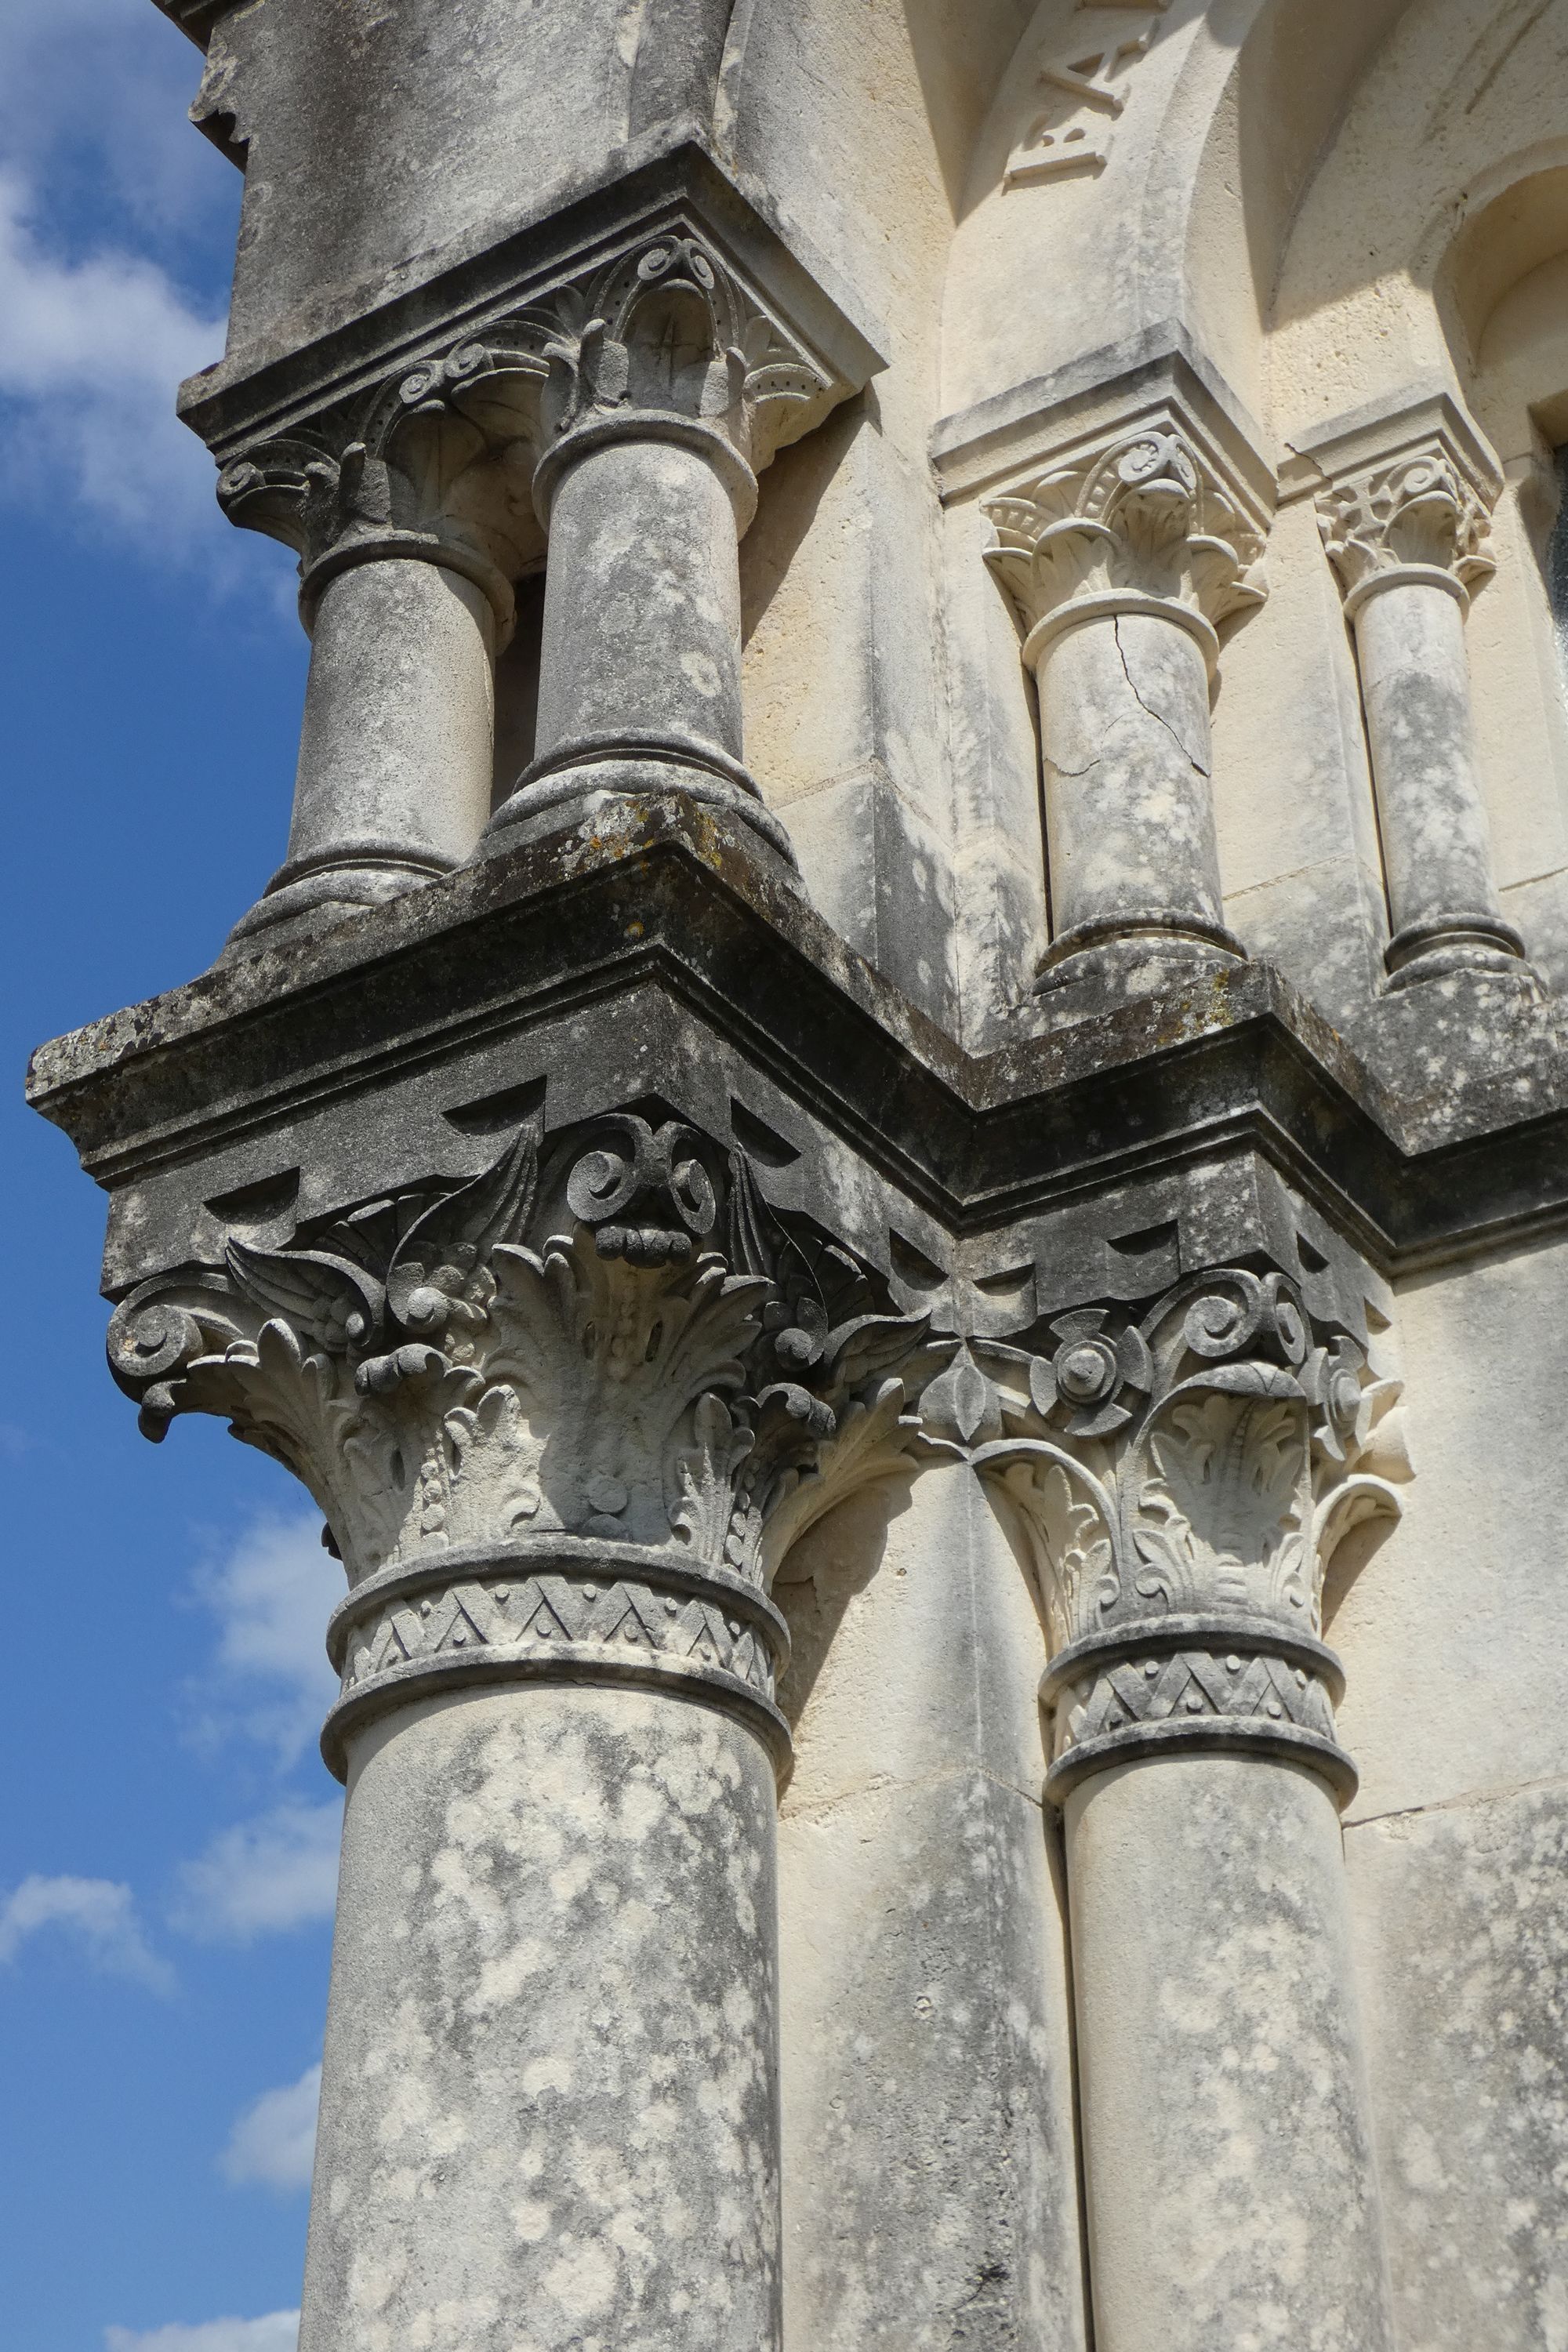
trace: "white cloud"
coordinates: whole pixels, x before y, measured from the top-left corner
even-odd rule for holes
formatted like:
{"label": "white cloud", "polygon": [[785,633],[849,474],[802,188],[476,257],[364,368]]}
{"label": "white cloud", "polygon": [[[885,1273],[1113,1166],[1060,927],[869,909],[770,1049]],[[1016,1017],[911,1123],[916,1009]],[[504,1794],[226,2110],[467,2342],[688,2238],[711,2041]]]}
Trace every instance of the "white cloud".
{"label": "white cloud", "polygon": [[236,2184],[256,2182],[283,2192],[309,2188],[310,2182],[321,2072],[320,2063],[309,2068],[297,2083],[264,2093],[239,2115],[219,2164],[228,2179]]}
{"label": "white cloud", "polygon": [[199,1941],[246,1943],[269,1933],[286,1932],[332,1916],[342,1809],[337,1800],[318,1805],[291,1801],[219,1833],[202,1855],[182,1866],[171,1922]]}
{"label": "white cloud", "polygon": [[216,558],[222,525],[213,506],[213,461],[172,413],[176,383],[222,352],[223,321],[196,312],[156,263],[130,252],[105,250],[78,261],[60,258],[42,245],[30,220],[31,202],[20,176],[0,173],[0,398],[21,414],[8,420],[0,484],[12,497],[58,499],[61,471],[87,508],[169,551],[187,551],[194,530]]}
{"label": "white cloud", "polygon": [[175,2324],[137,2332],[116,2325],[105,2328],[104,2352],[297,2352],[300,2312],[281,2311],[253,2319],[222,2318],[192,2326]]}
{"label": "white cloud", "polygon": [[35,179],[59,178],[61,164],[87,158],[113,191],[117,210],[144,224],[161,225],[185,219],[233,198],[238,176],[188,121],[185,112],[203,69],[199,53],[174,26],[162,22],[143,0],[48,0],[47,7],[0,6],[0,148]]}
{"label": "white cloud", "polygon": [[132,1892],[128,1885],[102,1879],[32,1874],[0,1903],[0,1962],[13,1961],[30,1937],[50,1928],[63,1932],[79,1944],[91,1964],[102,1972],[124,1977],[161,1992],[172,1990],[174,1979],[167,1964],[150,1948],[139,1922]]}
{"label": "white cloud", "polygon": [[202,1728],[211,1737],[237,1727],[275,1748],[280,1764],[291,1764],[314,1738],[337,1686],[323,1647],[327,1621],[344,1588],[342,1569],[321,1547],[319,1517],[307,1515],[259,1520],[244,1534],[226,1557],[197,1572],[196,1594],[219,1622],[216,1669],[225,1688],[224,1714],[205,1718]]}

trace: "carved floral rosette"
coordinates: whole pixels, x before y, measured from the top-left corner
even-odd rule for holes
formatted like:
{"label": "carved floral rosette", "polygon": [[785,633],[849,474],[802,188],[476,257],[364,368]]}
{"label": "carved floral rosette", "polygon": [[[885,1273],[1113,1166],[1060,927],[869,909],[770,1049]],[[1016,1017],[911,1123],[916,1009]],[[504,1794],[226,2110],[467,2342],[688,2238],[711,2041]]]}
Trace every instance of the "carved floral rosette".
{"label": "carved floral rosette", "polygon": [[351,1586],[331,1634],[343,1687],[323,1748],[341,1773],[346,1729],[418,1690],[488,1679],[631,1679],[691,1692],[744,1715],[782,1757],[788,1735],[772,1696],[788,1642],[767,1590],[789,1544],[857,1486],[911,1469],[934,1450],[912,1407],[950,1351],[921,1318],[884,1311],[867,1270],[813,1230],[770,1209],[742,1153],[721,1154],[681,1121],[616,1113],[543,1155],[530,1128],[480,1176],[372,1201],[276,1248],[231,1234],[222,1265],[154,1278],[121,1303],[110,1326],[110,1363],[155,1438],[179,1412],[211,1412],[298,1475],[319,1505]]}
{"label": "carved floral rosette", "polygon": [[1315,1767],[1342,1797],[1354,1790],[1355,1769],[1336,1738],[1333,1708],[1343,1689],[1340,1664],[1321,1638],[1322,1577],[1334,1547],[1356,1521],[1400,1508],[1394,1482],[1407,1474],[1394,1413],[1398,1384],[1372,1379],[1364,1350],[1347,1332],[1314,1329],[1298,1289],[1285,1276],[1235,1267],[1189,1276],[1141,1314],[1120,1306],[1089,1307],[1057,1318],[1040,1352],[976,1341],[927,1392],[927,1421],[972,1447],[972,1459],[1009,1505],[1033,1563],[1053,1654],[1042,1691],[1052,1722],[1047,1790],[1058,1801],[1090,1771],[1136,1756],[1194,1746],[1283,1754]]}

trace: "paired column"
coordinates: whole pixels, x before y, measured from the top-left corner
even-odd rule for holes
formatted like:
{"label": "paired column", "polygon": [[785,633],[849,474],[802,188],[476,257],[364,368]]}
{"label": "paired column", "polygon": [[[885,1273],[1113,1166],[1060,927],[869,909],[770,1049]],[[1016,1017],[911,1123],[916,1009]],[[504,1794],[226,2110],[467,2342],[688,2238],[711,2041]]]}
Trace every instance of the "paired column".
{"label": "paired column", "polygon": [[153,1282],[123,1302],[110,1327],[110,1363],[154,1436],[181,1411],[212,1411],[297,1472],[320,1505],[351,1583],[329,1635],[342,1686],[322,1747],[348,1792],[300,2341],[302,2352],[460,2343],[466,2352],[567,2352],[635,2343],[653,2352],[778,2352],[780,2246],[774,1787],[790,1739],[773,1694],[788,1637],[766,1589],[782,1549],[852,1482],[891,1469],[920,1432],[903,1406],[939,1363],[919,1321],[881,1316],[846,1258],[826,1298],[805,1256],[784,1243],[742,1159],[727,1164],[688,1129],[617,1115],[544,1166],[526,1129],[485,1176],[438,1194],[400,1236],[406,1193],[277,1252],[230,1240],[223,1271]]}
{"label": "paired column", "polygon": [[1310,446],[1330,478],[1318,500],[1321,532],[1341,583],[1356,647],[1381,833],[1392,934],[1385,954],[1391,986],[1399,989],[1461,971],[1500,975],[1531,985],[1520,935],[1502,917],[1494,875],[1489,827],[1477,770],[1464,624],[1471,598],[1495,569],[1486,543],[1502,478],[1489,450],[1446,397],[1347,433],[1328,432]]}
{"label": "paired column", "polygon": [[[789,262],[787,271],[844,364],[827,362],[700,237],[684,226],[637,243],[420,366],[234,458],[219,480],[230,517],[281,538],[301,553],[301,610],[313,648],[288,859],[235,934],[239,941],[320,922],[403,893],[468,860],[581,820],[610,797],[672,791],[737,817],[766,853],[794,866],[788,841],[742,761],[739,541],[757,507],[757,471],[865,378],[876,355]],[[544,555],[549,541],[535,757],[492,818],[493,663],[512,625],[512,583]]]}
{"label": "paired column", "polygon": [[1179,404],[1168,401],[1092,437],[1076,436],[1047,467],[984,506],[994,537],[986,557],[1011,597],[1026,632],[1022,657],[1037,682],[1044,773],[1046,846],[1053,935],[1035,984],[1066,1003],[1110,1003],[1224,967],[1246,952],[1224,924],[1211,788],[1210,695],[1219,651],[1218,625],[1262,601],[1259,570],[1265,515],[1256,488]]}
{"label": "paired column", "polygon": [[1390,1489],[1352,1468],[1372,1410],[1362,1350],[1344,1334],[1314,1335],[1297,1289],[1282,1276],[1232,1267],[1185,1280],[1141,1317],[1112,1307],[1059,1317],[1043,1354],[1019,1365],[1005,1433],[974,1456],[1007,1499],[1035,1560],[1054,1653],[1043,1686],[1052,1745],[1047,1791],[1063,1810],[1071,1920],[1089,2255],[1098,2352],[1201,2352],[1272,2334],[1333,2352],[1393,2352],[1336,1806],[1354,1787],[1354,1769],[1334,1736],[1340,1666],[1320,1636],[1319,1600],[1325,1553],[1354,1515],[1391,1505]]}

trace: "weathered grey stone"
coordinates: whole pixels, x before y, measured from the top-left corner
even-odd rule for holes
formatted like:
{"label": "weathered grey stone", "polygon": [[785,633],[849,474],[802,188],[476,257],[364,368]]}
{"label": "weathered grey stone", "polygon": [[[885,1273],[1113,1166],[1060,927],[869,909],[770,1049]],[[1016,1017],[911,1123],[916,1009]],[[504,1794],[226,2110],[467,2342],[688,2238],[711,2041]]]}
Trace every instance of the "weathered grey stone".
{"label": "weathered grey stone", "polygon": [[786,2337],[841,2347],[1041,2343],[1070,2352],[1084,2342],[1064,1902],[1057,1828],[1040,1814],[1036,1688],[1045,1645],[1037,1605],[975,1479],[956,1468],[845,1504],[796,1548],[775,1591],[795,1643],[779,1698],[795,1721],[800,1762],[781,1808]]}
{"label": "weathered grey stone", "polygon": [[1567,730],[1546,581],[1568,414],[1561,1],[1237,0],[1236,6],[629,0],[613,6],[160,0],[207,51],[196,121],[247,173],[228,352],[183,392],[230,516],[293,547],[314,651],[288,864],[209,973],[38,1050],[29,1086],[109,1192],[110,1362],[153,1437],[202,1410],[283,1461],[317,1500],[345,1574],[323,1754],[351,1790],[302,2337],[305,2352],[908,2352],[1564,2351],[1558,2001],[1563,1224],[1568,1216],[1568,1055],[1546,983],[1563,966]]}
{"label": "weathered grey stone", "polygon": [[1310,2344],[1324,2352],[1393,2352],[1394,2336],[1353,1976],[1339,1826],[1329,1793],[1313,1774],[1281,1761],[1190,1755],[1129,1764],[1085,1781],[1068,1798],[1067,1824],[1095,2340],[1101,2352],[1204,2352],[1272,2342]]}
{"label": "weathered grey stone", "polygon": [[[1216,624],[1261,602],[1259,512],[1253,486],[1223,457],[1183,364],[1152,384],[1145,364],[1100,402],[1116,418],[1110,430],[1085,436],[1080,399],[1070,396],[1034,423],[1030,437],[1047,469],[985,502],[996,540],[987,557],[1018,607],[1026,630],[1023,656],[1038,681],[1046,795],[1046,843],[1053,936],[1037,984],[1094,1006],[1152,992],[1182,976],[1220,967],[1245,950],[1224,928],[1212,802],[1208,676],[1218,652]],[[992,436],[1017,440],[1016,420],[991,424]]]}
{"label": "weathered grey stone", "polygon": [[1568,1832],[1561,1781],[1369,1821],[1347,1833],[1346,1853],[1362,1979],[1399,2344],[1414,2352],[1448,2352],[1483,2341],[1498,2352],[1547,2352],[1568,2332],[1568,2078],[1563,2032],[1568,1992],[1568,1926],[1562,1903]]}
{"label": "weathered grey stone", "polygon": [[589,2347],[777,2346],[778,2338],[777,2083],[773,1764],[750,1732],[686,1701],[629,1689],[515,1689],[425,1701],[372,1724],[352,1745],[301,2352],[396,2352],[411,2343],[461,2343],[467,2352],[589,2352]]}
{"label": "weathered grey stone", "polygon": [[313,614],[311,657],[288,857],[261,900],[237,928],[237,940],[293,916],[374,904],[457,866],[473,851],[489,811],[494,612],[479,585],[430,562],[381,560],[344,569],[324,585]]}

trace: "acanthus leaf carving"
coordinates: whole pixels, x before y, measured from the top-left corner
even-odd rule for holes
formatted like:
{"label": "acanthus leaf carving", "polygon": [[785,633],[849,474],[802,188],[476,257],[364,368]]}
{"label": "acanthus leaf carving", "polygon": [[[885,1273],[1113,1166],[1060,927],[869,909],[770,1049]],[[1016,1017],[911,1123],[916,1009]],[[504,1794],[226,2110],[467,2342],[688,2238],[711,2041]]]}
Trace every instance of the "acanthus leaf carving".
{"label": "acanthus leaf carving", "polygon": [[[556,1535],[646,1546],[763,1586],[795,1535],[854,1485],[930,1457],[932,1449],[910,1407],[949,1351],[923,1318],[880,1313],[867,1275],[850,1255],[773,1213],[740,1152],[725,1167],[723,1216],[703,1139],[683,1123],[613,1112],[541,1175],[538,1137],[526,1126],[479,1177],[371,1202],[281,1249],[229,1238],[224,1269],[144,1286],[116,1311],[111,1360],[156,1435],[178,1410],[216,1412],[300,1476],[321,1507],[353,1583],[439,1552]],[[561,1201],[574,1219],[569,1230],[528,1238]],[[730,1254],[695,1247],[722,1224]]]}
{"label": "acanthus leaf carving", "polygon": [[1491,576],[1497,567],[1490,551],[1490,509],[1496,488],[1479,482],[1439,437],[1331,482],[1318,495],[1319,532],[1348,600],[1363,597],[1373,586],[1410,572],[1447,580],[1466,603]]}
{"label": "acanthus leaf carving", "polygon": [[984,504],[994,539],[985,554],[1031,638],[1059,626],[1074,608],[1089,602],[1106,608],[1130,597],[1163,607],[1211,635],[1219,623],[1264,602],[1262,531],[1234,486],[1226,483],[1188,434],[1171,419],[1155,419],[1131,428],[1109,442],[1026,480]]}
{"label": "acanthus leaf carving", "polygon": [[[1315,1328],[1297,1283],[1281,1274],[1233,1265],[1185,1277],[1142,1312],[1110,1303],[1058,1316],[1033,1347],[975,1339],[967,1351],[990,1396],[967,1401],[964,1416],[977,1430],[1001,1425],[969,1454],[1007,1506],[1033,1562],[1054,1658],[1046,1681],[1055,1725],[1053,1777],[1059,1791],[1093,1762],[1151,1738],[1154,1723],[1185,1725],[1158,1738],[1252,1739],[1277,1746],[1299,1736],[1310,1756],[1342,1790],[1354,1779],[1331,1734],[1340,1669],[1320,1637],[1324,1567],[1342,1535],[1373,1513],[1398,1512],[1398,1383],[1373,1377],[1364,1348],[1343,1328]],[[953,1401],[938,1382],[930,1392],[932,1408],[951,1421]]]}

